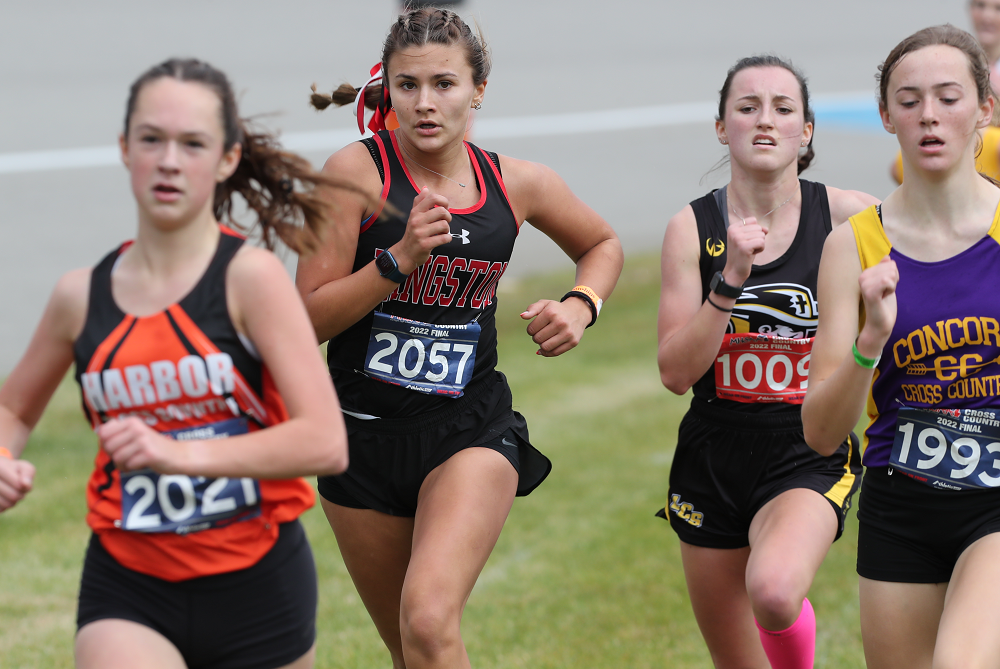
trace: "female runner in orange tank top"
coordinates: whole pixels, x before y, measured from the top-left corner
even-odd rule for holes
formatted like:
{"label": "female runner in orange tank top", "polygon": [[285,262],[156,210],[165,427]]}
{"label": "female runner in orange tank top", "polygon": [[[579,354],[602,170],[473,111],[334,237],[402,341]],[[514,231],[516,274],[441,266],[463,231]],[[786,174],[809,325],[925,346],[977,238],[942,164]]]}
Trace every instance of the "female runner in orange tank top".
{"label": "female runner in orange tank top", "polygon": [[[148,70],[131,88],[120,146],[139,214],[135,240],[114,251],[96,268],[71,271],[59,280],[29,348],[0,391],[0,512],[21,501],[33,486],[34,468],[20,457],[32,429],[75,357],[87,414],[94,425],[100,447],[88,492],[88,522],[94,531],[84,566],[75,650],[77,667],[312,667],[314,654],[316,586],[309,547],[296,517],[314,502],[313,491],[300,476],[343,471],[347,465],[346,439],[338,403],[318,353],[309,318],[282,263],[270,252],[242,243],[244,238],[219,223],[237,192],[246,198],[268,243],[277,235],[294,248],[306,248],[325,215],[325,205],[312,190],[317,183],[334,184],[312,171],[305,160],[280,150],[269,135],[250,133],[239,118],[226,75],[197,60],[170,60]],[[306,219],[305,229],[294,226],[297,216]]]}

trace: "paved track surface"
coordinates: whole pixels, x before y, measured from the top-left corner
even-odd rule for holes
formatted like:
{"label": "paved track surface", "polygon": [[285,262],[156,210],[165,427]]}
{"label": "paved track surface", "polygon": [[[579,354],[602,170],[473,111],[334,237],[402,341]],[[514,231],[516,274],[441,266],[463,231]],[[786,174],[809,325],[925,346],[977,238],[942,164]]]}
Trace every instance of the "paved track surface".
{"label": "paved track surface", "polygon": [[[0,24],[0,159],[20,153],[112,145],[120,131],[127,87],[140,72],[170,55],[198,56],[227,71],[240,93],[243,114],[269,114],[264,123],[287,133],[350,129],[354,119],[345,109],[316,114],[306,106],[309,83],[331,88],[344,80],[357,84],[379,58],[381,42],[398,6],[389,0],[286,0],[176,0],[171,3],[41,0],[9,3]],[[842,0],[824,3],[798,0],[691,2],[676,0],[620,0],[614,3],[522,0],[468,0],[459,12],[480,22],[496,58],[480,120],[488,120],[713,101],[730,65],[744,55],[770,51],[789,57],[807,73],[814,96],[850,93],[856,107],[859,93],[873,92],[876,67],[899,39],[921,27],[947,21],[968,28],[964,0]],[[134,206],[122,166],[0,172],[0,346],[0,376],[8,373],[24,349],[56,278],[68,269],[95,263],[105,252],[134,233]],[[628,252],[657,252],[666,220],[685,203],[726,181],[727,169],[703,176],[724,155],[715,138],[710,114],[704,120],[632,130],[594,128],[588,133],[483,138],[488,149],[549,164],[590,204],[615,226]],[[804,176],[844,188],[862,189],[882,197],[892,188],[886,169],[895,149],[894,139],[869,122],[860,126],[835,115],[819,117],[815,145],[818,159]],[[546,238],[525,226],[505,280],[570,264]],[[323,147],[305,154],[319,165],[330,151]]]}

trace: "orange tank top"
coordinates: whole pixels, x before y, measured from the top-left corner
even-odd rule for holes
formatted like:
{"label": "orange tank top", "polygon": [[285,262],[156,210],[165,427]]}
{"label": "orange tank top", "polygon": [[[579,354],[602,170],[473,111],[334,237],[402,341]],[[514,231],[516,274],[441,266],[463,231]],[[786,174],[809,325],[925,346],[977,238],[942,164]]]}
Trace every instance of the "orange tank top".
{"label": "orange tank top", "polygon": [[[287,411],[270,375],[249,342],[238,334],[229,317],[225,286],[227,267],[245,239],[222,225],[219,246],[204,275],[188,295],[162,312],[140,318],[125,313],[115,304],[111,290],[111,273],[127,242],[107,256],[93,269],[85,328],[75,343],[76,377],[81,387],[84,411],[94,427],[117,417],[138,416],[154,429],[177,439],[217,439],[261,429],[288,420]],[[107,551],[125,567],[172,582],[248,568],[262,558],[276,542],[280,524],[294,520],[314,503],[313,489],[304,479],[266,480],[168,476],[148,470],[120,473],[104,450],[99,450],[87,488],[88,522]]]}

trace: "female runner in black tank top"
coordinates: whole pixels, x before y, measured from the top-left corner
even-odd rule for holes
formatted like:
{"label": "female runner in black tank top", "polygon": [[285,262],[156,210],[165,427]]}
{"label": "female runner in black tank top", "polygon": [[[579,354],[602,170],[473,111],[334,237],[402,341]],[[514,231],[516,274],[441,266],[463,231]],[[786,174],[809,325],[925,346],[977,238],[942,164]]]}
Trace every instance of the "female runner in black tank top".
{"label": "female runner in black tank top", "polygon": [[[511,408],[505,381],[495,370],[494,285],[506,264],[519,222],[527,220],[555,240],[577,264],[576,283],[582,285],[580,297],[538,301],[521,313],[542,357],[558,356],[574,347],[617,281],[623,261],[620,243],[608,223],[573,195],[557,174],[540,165],[501,156],[495,159],[463,142],[469,115],[483,100],[490,63],[483,44],[454,12],[428,8],[405,12],[391,28],[375,78],[387,87],[375,94],[379,118],[393,105],[400,127],[392,133],[378,133],[371,151],[360,141],[332,155],[324,171],[354,181],[371,197],[387,196],[407,223],[370,219],[376,212],[361,199],[337,199],[342,210],[321,252],[299,266],[297,281],[320,340],[331,340],[330,366],[348,414],[350,449],[366,467],[372,452],[386,453],[386,463],[360,472],[352,464],[334,500],[324,491],[323,504],[350,573],[396,667],[470,667],[460,630],[463,607],[496,541],[518,490],[518,473],[501,449],[527,436]],[[399,460],[424,447],[430,450],[433,470],[408,472]],[[477,448],[483,434],[506,429],[484,448]],[[461,357],[476,345],[474,368]],[[400,486],[410,493],[393,502]],[[381,271],[374,257],[384,249]],[[451,407],[470,408],[450,417]]]}
{"label": "female runner in black tank top", "polygon": [[808,345],[816,326],[815,280],[823,240],[830,229],[875,200],[864,193],[842,191],[797,179],[812,157],[813,119],[804,78],[778,57],[756,57],[740,60],[729,72],[721,93],[716,128],[719,142],[730,147],[731,181],[726,188],[690,204],[669,221],[663,244],[658,363],[663,384],[678,395],[694,387],[692,408],[682,423],[665,512],[681,539],[681,555],[695,615],[716,667],[812,667],[816,620],[805,597],[815,573],[839,530],[859,466],[846,444],[839,459],[826,463],[805,446],[798,414],[808,367]]}

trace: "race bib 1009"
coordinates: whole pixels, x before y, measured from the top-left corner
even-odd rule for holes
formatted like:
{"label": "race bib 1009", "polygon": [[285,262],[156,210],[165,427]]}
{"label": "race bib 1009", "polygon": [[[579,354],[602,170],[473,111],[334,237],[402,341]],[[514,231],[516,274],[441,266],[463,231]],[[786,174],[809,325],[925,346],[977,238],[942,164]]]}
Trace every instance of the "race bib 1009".
{"label": "race bib 1009", "polygon": [[724,338],[715,365],[716,395],[721,398],[747,403],[765,403],[780,402],[792,404],[802,404],[808,384],[808,372],[813,338],[794,339],[763,334],[726,334]]}
{"label": "race bib 1009", "polygon": [[902,473],[931,487],[946,490],[963,490],[1000,487],[1000,410],[928,410],[905,408],[898,410],[896,431],[889,464]]}
{"label": "race bib 1009", "polygon": [[[121,529],[138,532],[187,534],[241,521],[260,515],[260,483],[252,478],[229,479],[225,477],[213,478],[158,474],[148,468],[120,474],[122,514]],[[247,433],[248,427],[246,418],[235,418],[227,421],[162,433],[177,440],[216,439]]]}
{"label": "race bib 1009", "polygon": [[365,372],[379,380],[423,393],[460,397],[473,372],[481,327],[476,321],[461,325],[436,325],[403,318],[375,311],[365,363]]}

